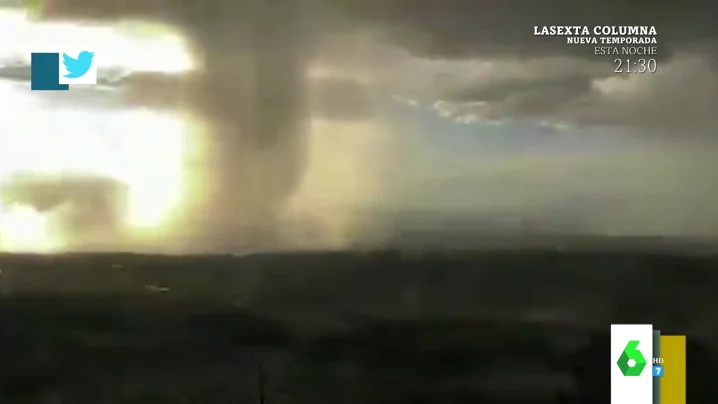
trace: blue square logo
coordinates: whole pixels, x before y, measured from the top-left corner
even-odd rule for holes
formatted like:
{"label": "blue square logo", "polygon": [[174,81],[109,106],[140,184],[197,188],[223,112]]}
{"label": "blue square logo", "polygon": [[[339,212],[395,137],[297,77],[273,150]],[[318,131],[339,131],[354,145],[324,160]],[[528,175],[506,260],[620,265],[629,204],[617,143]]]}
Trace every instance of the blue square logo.
{"label": "blue square logo", "polygon": [[97,84],[97,63],[95,59],[95,52],[89,50],[54,52],[31,53],[31,90],[48,91],[69,90],[70,85],[92,85]]}
{"label": "blue square logo", "polygon": [[664,375],[664,367],[659,365],[657,365],[652,368],[654,378],[655,377],[663,377]]}

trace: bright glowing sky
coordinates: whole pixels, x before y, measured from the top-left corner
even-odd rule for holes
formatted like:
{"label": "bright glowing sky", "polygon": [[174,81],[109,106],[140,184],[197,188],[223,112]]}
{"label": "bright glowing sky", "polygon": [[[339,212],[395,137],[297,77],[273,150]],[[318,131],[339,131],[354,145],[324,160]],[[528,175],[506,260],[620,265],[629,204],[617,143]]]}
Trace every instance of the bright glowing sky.
{"label": "bright glowing sky", "polygon": [[[186,126],[180,118],[169,114],[136,108],[102,109],[102,104],[122,104],[121,93],[82,89],[65,94],[35,93],[28,91],[28,83],[0,80],[0,99],[5,113],[0,124],[0,181],[8,180],[13,174],[24,172],[41,173],[80,173],[115,178],[131,185],[131,222],[141,227],[159,223],[180,197],[183,152]],[[92,38],[103,51],[103,65],[136,71],[161,71],[169,73],[191,69],[191,61],[178,37],[169,34],[139,39],[106,27],[80,27],[68,24],[40,24],[26,21],[21,13],[14,11],[0,11],[0,37],[13,39],[0,43],[0,60],[27,60],[30,50],[57,49],[58,44],[80,38]],[[27,207],[4,206],[0,226],[4,248],[37,250],[54,247],[56,243],[43,234],[44,219]]]}

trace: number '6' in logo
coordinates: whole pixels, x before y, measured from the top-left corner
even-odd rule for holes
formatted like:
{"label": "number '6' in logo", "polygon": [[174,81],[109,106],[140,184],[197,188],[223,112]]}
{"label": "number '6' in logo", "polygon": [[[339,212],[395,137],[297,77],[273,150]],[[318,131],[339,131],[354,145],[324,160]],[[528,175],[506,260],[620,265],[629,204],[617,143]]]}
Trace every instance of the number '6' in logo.
{"label": "number '6' in logo", "polygon": [[[624,376],[640,376],[646,366],[647,363],[642,353],[637,348],[639,341],[631,340],[627,344],[617,362],[619,368]],[[629,363],[632,359],[633,363]]]}

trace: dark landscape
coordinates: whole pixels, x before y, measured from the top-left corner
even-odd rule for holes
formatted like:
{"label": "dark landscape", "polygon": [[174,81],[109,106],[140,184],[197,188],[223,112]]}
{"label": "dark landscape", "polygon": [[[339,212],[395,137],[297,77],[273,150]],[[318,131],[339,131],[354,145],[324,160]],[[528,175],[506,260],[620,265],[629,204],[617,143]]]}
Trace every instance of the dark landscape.
{"label": "dark landscape", "polygon": [[604,403],[609,401],[609,323],[652,323],[664,333],[689,335],[689,403],[718,396],[711,376],[718,374],[715,319],[718,257],[705,250],[669,248],[626,240],[599,247],[534,248],[423,252],[382,251],[175,257],[125,254],[0,255],[2,273],[0,402],[9,403],[492,403],[512,399],[551,403]]}

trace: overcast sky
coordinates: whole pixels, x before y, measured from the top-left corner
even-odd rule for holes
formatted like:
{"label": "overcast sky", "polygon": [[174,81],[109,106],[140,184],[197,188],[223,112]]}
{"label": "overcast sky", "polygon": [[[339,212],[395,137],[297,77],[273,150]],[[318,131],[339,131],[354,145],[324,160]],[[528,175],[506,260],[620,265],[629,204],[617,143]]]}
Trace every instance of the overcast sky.
{"label": "overcast sky", "polygon": [[[287,216],[302,240],[328,238],[384,240],[426,227],[441,232],[455,231],[459,223],[477,233],[584,233],[608,235],[691,235],[714,236],[718,233],[718,191],[714,185],[718,164],[718,41],[718,2],[688,0],[681,2],[630,0],[621,2],[560,0],[548,6],[532,0],[450,0],[440,1],[392,0],[337,0],[325,4],[307,3],[305,10],[313,19],[307,27],[311,106],[314,125],[309,138],[307,166],[288,205]],[[566,46],[564,38],[532,36],[534,25],[655,25],[660,49],[656,73],[616,74],[612,56],[593,56],[591,46]]]}
{"label": "overcast sky", "polygon": [[[346,89],[351,81],[373,108],[362,109],[346,104],[349,110],[370,112],[392,135],[385,148],[394,151],[375,180],[382,183],[381,203],[427,211],[426,215],[395,221],[394,227],[422,228],[419,217],[428,218],[429,211],[460,213],[479,223],[491,222],[490,231],[578,232],[595,234],[714,235],[718,232],[718,192],[712,184],[718,163],[716,138],[718,125],[717,3],[705,1],[670,2],[664,1],[561,1],[544,6],[541,1],[515,0],[500,2],[457,0],[437,2],[389,1],[339,2],[327,34],[323,36],[315,68],[327,76],[342,77]],[[534,25],[655,25],[660,50],[655,74],[614,74],[613,56],[593,56],[591,46],[566,46],[564,38],[532,36]],[[441,226],[442,220],[427,220],[433,226]]]}

